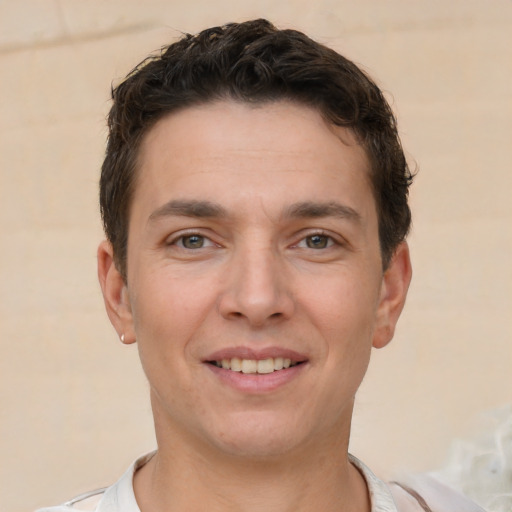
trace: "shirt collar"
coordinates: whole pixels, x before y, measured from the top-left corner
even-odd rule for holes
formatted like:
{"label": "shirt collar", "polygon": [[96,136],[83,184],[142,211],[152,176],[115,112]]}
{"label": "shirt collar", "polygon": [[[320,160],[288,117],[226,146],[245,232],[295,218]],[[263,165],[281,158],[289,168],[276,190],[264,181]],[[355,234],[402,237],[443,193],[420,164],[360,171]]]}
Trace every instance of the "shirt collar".
{"label": "shirt collar", "polygon": [[[98,506],[96,512],[141,512],[136,501],[133,486],[133,479],[135,472],[149,461],[153,457],[156,452],[152,452],[141,457],[135,461],[115,484],[107,489]],[[375,476],[368,467],[355,457],[349,454],[349,460],[360,472],[366,481],[370,497],[371,507],[371,512],[398,512],[390,492],[386,484]]]}

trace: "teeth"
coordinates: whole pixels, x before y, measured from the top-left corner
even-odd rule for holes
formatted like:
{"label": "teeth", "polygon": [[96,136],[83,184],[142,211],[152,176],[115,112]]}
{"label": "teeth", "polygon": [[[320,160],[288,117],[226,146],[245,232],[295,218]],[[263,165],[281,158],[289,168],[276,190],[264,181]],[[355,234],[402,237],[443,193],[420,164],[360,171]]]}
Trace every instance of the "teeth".
{"label": "teeth", "polygon": [[288,358],[276,357],[278,358],[269,358],[262,360],[241,359],[236,357],[229,359],[223,359],[220,361],[215,361],[214,363],[217,367],[247,374],[268,374],[280,370],[295,366],[297,363]]}
{"label": "teeth", "polygon": [[257,373],[262,374],[272,373],[274,370],[274,360],[271,358],[263,360],[259,360],[257,363]]}
{"label": "teeth", "polygon": [[238,372],[242,371],[242,360],[238,358],[232,358],[230,362],[228,360],[228,363],[230,363],[230,368],[232,371],[236,371]]}
{"label": "teeth", "polygon": [[253,360],[244,359],[243,361],[242,359],[242,373],[257,373],[257,361]]}

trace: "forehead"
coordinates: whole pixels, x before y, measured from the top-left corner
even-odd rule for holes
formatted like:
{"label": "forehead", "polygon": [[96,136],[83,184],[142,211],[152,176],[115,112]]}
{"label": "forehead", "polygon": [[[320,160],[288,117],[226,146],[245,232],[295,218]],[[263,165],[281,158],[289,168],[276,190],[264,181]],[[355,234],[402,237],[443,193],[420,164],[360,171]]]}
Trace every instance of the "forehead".
{"label": "forehead", "polygon": [[352,193],[372,195],[369,180],[369,165],[366,153],[349,129],[332,125],[326,121],[318,111],[310,107],[283,101],[253,105],[231,101],[220,101],[187,108],[171,114],[159,121],[147,134],[141,145],[138,174],[132,206],[151,197],[152,205],[167,202],[171,196],[186,199],[201,194],[211,200],[228,199],[235,189],[239,197],[246,196],[247,200],[282,197],[284,202],[293,190],[299,200],[329,200],[345,190],[347,198]]}
{"label": "forehead", "polygon": [[[226,99],[195,105],[174,111],[163,117],[146,133],[141,146],[141,158],[147,158],[156,140],[169,136],[172,128],[173,139],[180,140],[180,145],[195,146],[202,143],[219,145],[242,143],[243,147],[250,143],[259,150],[279,145],[284,151],[289,143],[312,141],[312,136],[316,145],[322,146],[332,143],[334,139],[345,146],[350,147],[364,155],[365,151],[350,128],[337,126],[327,121],[319,110],[304,104],[286,100],[266,101],[255,104]],[[277,142],[274,138],[274,131],[281,131],[281,137]],[[306,151],[311,149],[310,144],[305,144],[302,148]],[[210,130],[212,123],[218,128],[214,131]],[[192,132],[196,136],[193,140],[188,137]]]}

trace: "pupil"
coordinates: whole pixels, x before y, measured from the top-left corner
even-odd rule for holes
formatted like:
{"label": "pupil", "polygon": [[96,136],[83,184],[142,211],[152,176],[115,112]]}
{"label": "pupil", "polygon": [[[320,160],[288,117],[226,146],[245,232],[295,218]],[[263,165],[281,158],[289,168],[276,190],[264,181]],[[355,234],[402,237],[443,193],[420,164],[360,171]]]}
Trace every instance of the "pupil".
{"label": "pupil", "polygon": [[192,249],[196,248],[200,248],[203,246],[204,240],[202,236],[196,235],[190,235],[192,236],[188,236],[183,239],[183,244],[186,248],[190,248]]}
{"label": "pupil", "polygon": [[325,248],[327,245],[327,237],[322,235],[314,235],[310,237],[309,237],[307,241],[307,244],[309,248]]}

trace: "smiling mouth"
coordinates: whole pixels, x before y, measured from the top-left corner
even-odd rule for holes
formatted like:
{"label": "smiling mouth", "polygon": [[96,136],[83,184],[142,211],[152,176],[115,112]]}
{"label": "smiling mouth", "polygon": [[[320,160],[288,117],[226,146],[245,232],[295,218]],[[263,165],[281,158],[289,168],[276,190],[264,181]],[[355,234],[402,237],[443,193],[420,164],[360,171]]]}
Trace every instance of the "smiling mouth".
{"label": "smiling mouth", "polygon": [[277,357],[259,360],[251,359],[243,359],[234,357],[230,359],[224,359],[216,361],[209,361],[209,363],[223,369],[246,374],[268,374],[302,364],[304,361],[294,361],[288,358]]}

